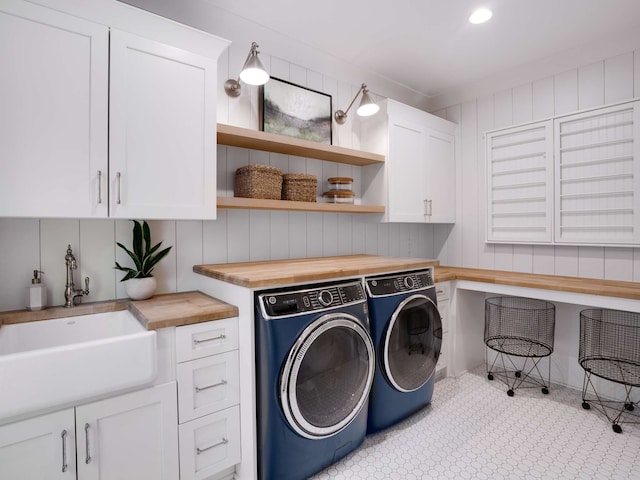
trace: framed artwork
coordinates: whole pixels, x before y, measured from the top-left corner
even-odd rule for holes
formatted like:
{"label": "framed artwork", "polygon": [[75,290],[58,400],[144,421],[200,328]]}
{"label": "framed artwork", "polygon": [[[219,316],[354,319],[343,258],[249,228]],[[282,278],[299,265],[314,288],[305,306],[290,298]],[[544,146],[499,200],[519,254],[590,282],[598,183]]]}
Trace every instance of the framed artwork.
{"label": "framed artwork", "polygon": [[326,144],[332,144],[332,99],[331,95],[303,87],[286,81],[271,77],[269,81],[260,88],[261,105],[261,129],[266,132],[279,134]]}

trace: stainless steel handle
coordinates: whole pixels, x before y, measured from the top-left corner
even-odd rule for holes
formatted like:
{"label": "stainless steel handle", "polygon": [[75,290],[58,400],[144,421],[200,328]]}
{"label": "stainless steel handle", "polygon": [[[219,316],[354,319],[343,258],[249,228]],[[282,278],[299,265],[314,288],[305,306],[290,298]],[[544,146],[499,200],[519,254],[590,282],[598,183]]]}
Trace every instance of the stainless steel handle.
{"label": "stainless steel handle", "polygon": [[102,204],[102,187],[101,189],[102,181],[102,175],[101,170],[98,170],[97,174],[98,178],[98,204]]}
{"label": "stainless steel handle", "polygon": [[197,345],[198,344],[213,341],[218,340],[222,340],[226,338],[226,335],[222,334],[220,335],[215,337],[203,339],[204,340],[194,339],[193,338],[193,343]]}
{"label": "stainless steel handle", "polygon": [[219,382],[214,384],[203,387],[195,387],[195,390],[197,393],[202,391],[220,386],[226,385],[227,383],[227,381],[223,379]]}
{"label": "stainless steel handle", "polygon": [[430,200],[432,199],[428,200],[428,215],[431,216],[432,216],[432,200]]}
{"label": "stainless steel handle", "polygon": [[120,172],[116,172],[116,183],[117,183],[116,187],[117,187],[116,191],[117,193],[116,198],[116,202],[117,204],[121,204],[121,176]]}
{"label": "stainless steel handle", "polygon": [[426,199],[423,200],[424,204],[424,215],[427,216],[428,214],[428,200]]}
{"label": "stainless steel handle", "polygon": [[196,451],[199,456],[202,453],[221,445],[223,445],[228,443],[227,439],[223,437],[221,441],[208,447],[202,448],[204,449],[196,448]]}
{"label": "stainless steel handle", "polygon": [[86,450],[85,459],[85,463],[88,464],[91,462],[90,450],[89,437],[89,430],[90,426],[89,423],[85,423],[84,429],[85,431],[85,444]]}
{"label": "stainless steel handle", "polygon": [[66,429],[61,432],[62,446],[62,472],[64,473],[66,472],[68,468],[67,462],[66,443],[67,431]]}

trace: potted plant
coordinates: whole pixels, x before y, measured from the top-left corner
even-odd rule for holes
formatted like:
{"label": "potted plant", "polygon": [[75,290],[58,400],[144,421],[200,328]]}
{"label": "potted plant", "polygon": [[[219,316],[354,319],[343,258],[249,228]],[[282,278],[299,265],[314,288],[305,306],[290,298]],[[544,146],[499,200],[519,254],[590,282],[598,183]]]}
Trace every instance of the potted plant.
{"label": "potted plant", "polygon": [[126,272],[121,281],[125,282],[125,289],[130,299],[137,300],[141,300],[149,298],[155,293],[156,285],[156,280],[152,275],[153,270],[158,263],[170,252],[171,246],[162,250],[158,251],[162,243],[161,242],[152,247],[151,240],[150,229],[146,221],[140,222],[132,219],[133,224],[133,238],[132,245],[133,251],[130,250],[121,243],[117,241],[117,245],[125,251],[134,262],[135,268],[125,267],[121,266],[117,261],[115,264],[115,269]]}

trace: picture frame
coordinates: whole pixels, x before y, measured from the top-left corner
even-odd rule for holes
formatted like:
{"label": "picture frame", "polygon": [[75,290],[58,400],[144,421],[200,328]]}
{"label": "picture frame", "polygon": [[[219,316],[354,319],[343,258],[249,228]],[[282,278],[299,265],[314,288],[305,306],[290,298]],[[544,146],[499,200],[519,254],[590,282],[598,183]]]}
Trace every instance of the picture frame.
{"label": "picture frame", "polygon": [[260,87],[260,129],[265,132],[274,133],[330,145],[332,144],[332,99],[331,95],[276,78],[272,77],[268,82]]}

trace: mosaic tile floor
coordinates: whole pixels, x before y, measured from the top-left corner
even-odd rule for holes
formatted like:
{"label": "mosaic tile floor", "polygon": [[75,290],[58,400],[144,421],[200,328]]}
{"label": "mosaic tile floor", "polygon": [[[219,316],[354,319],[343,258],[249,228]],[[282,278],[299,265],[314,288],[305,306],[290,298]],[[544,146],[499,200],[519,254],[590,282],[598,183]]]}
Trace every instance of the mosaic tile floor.
{"label": "mosaic tile floor", "polygon": [[445,378],[436,383],[432,404],[408,419],[387,430],[368,437],[359,449],[315,476],[314,480],[396,479],[407,480],[432,479],[568,479],[582,480],[589,479],[640,479],[640,425],[622,424],[623,434],[615,434],[605,417],[593,410],[586,411],[581,408],[581,392],[552,385],[549,395],[543,395],[539,389],[520,389],[513,398],[506,395],[506,386],[497,381],[489,382],[482,367],[457,379]]}

